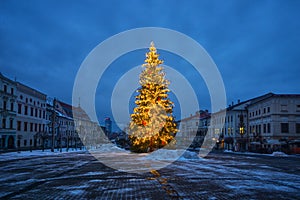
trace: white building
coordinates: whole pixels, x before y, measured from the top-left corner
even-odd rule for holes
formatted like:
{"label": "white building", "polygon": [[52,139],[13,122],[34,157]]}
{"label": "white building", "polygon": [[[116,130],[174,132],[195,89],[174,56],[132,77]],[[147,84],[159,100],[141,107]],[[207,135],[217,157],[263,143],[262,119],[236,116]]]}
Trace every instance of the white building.
{"label": "white building", "polygon": [[206,110],[199,110],[201,111],[197,111],[193,116],[191,113],[190,117],[185,118],[180,120],[180,130],[177,134],[177,138],[181,140],[176,142],[190,143],[192,146],[196,147],[200,147],[201,143],[202,143],[204,138],[207,133],[208,129],[210,125],[210,113]]}
{"label": "white building", "polygon": [[249,144],[249,134],[248,111],[248,107],[264,99],[268,98],[274,94],[270,93],[251,99],[241,102],[240,100],[235,104],[233,103],[226,108],[226,116],[224,110],[212,114],[212,123],[218,127],[213,127],[213,132],[216,136],[220,135],[217,142],[218,148],[239,151],[244,151],[248,150]]}
{"label": "white building", "polygon": [[17,147],[24,148],[32,148],[42,146],[42,143],[47,134],[46,131],[46,127],[47,123],[46,118],[46,95],[40,92],[21,83],[16,82],[17,92],[17,118],[16,116],[17,122],[16,128],[17,142]]}
{"label": "white building", "polygon": [[260,100],[248,106],[249,128],[248,130],[249,134],[249,140],[252,145],[251,146],[253,150],[257,150],[259,148],[270,151],[279,150],[282,144],[295,140],[300,140],[300,94],[274,94],[270,93],[272,94],[266,98]]}
{"label": "white building", "polygon": [[0,131],[0,149],[10,149],[15,148],[16,134],[16,86],[15,82],[11,80],[4,76],[0,73],[0,118],[1,122]]}

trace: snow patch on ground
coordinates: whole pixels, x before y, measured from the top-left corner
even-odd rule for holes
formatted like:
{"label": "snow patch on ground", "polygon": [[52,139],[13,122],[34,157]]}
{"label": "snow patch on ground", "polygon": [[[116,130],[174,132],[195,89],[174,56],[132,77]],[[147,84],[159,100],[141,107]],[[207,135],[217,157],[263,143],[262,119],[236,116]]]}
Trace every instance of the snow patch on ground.
{"label": "snow patch on ground", "polygon": [[198,160],[199,158],[198,154],[197,153],[183,150],[176,150],[160,149],[144,157],[140,158],[140,160],[169,160],[173,161],[174,160],[182,160],[180,161],[189,160]]}
{"label": "snow patch on ground", "polygon": [[128,151],[127,151],[124,149],[120,148],[115,145],[111,143],[106,143],[108,144],[103,144],[96,149],[94,149],[91,151],[90,152],[105,153],[109,152],[112,153],[116,153],[120,152],[118,153],[124,152],[122,153],[126,152],[130,152]]}
{"label": "snow patch on ground", "polygon": [[288,155],[282,152],[274,152],[270,155],[272,156],[279,157],[287,157]]}
{"label": "snow patch on ground", "polygon": [[89,172],[84,174],[84,176],[88,176],[101,175],[105,174],[105,172],[97,171],[95,172]]}
{"label": "snow patch on ground", "polygon": [[34,156],[43,156],[56,155],[60,154],[65,153],[78,152],[83,152],[87,150],[77,150],[69,149],[68,152],[67,151],[65,147],[64,149],[63,147],[62,152],[56,150],[53,152],[51,152],[51,149],[45,149],[44,151],[40,150],[24,151],[19,152],[15,152],[1,153],[0,156],[0,161],[5,161],[12,160],[16,159],[29,157]]}
{"label": "snow patch on ground", "polygon": [[130,151],[122,149],[111,143],[107,143],[109,144],[103,144],[98,148],[95,150],[89,152],[93,153],[104,153],[110,155],[125,155],[123,154],[131,155],[135,155],[134,157],[138,158],[140,160],[173,160],[190,160],[199,159],[199,155],[195,152],[192,152],[184,150],[180,150],[160,149],[150,153],[141,153],[139,154],[130,152]]}
{"label": "snow patch on ground", "polygon": [[246,155],[256,155],[267,156],[282,157],[289,157],[294,156],[294,157],[298,155],[290,155],[286,154],[283,152],[278,152],[280,151],[274,152],[271,154],[256,153],[252,152],[237,152],[229,150],[225,150],[222,152],[227,153],[241,154]]}

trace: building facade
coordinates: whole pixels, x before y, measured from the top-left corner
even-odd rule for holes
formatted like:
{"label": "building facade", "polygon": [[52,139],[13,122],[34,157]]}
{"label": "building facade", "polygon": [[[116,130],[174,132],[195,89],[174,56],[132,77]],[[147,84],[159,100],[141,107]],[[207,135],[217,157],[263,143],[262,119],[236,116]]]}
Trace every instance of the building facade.
{"label": "building facade", "polygon": [[208,131],[208,129],[210,125],[210,121],[211,115],[208,111],[209,110],[199,110],[201,111],[197,111],[194,115],[191,114],[190,116],[179,121],[180,126],[179,127],[179,131],[176,136],[177,139],[179,144],[181,143],[185,144],[190,143],[192,147],[196,148],[201,146],[202,143]]}
{"label": "building facade", "polygon": [[16,83],[13,81],[4,76],[0,73],[0,118],[1,122],[0,131],[0,149],[12,149],[16,147],[15,140],[16,142],[16,98],[17,100],[16,91]]}
{"label": "building facade", "polygon": [[294,94],[273,94],[267,98],[263,99],[252,104],[248,106],[249,129],[248,130],[250,134],[249,137],[249,141],[251,145],[252,150],[259,150],[258,147],[264,151],[274,151],[278,150],[287,143],[296,140],[300,140],[300,95]]}
{"label": "building facade", "polygon": [[17,148],[34,148],[38,147],[43,146],[44,140],[47,134],[46,129],[47,124],[46,115],[46,95],[40,92],[21,83],[16,82],[17,93],[17,97],[16,101],[17,103],[17,111],[16,122],[17,120],[16,129],[16,137],[17,141],[16,144]]}

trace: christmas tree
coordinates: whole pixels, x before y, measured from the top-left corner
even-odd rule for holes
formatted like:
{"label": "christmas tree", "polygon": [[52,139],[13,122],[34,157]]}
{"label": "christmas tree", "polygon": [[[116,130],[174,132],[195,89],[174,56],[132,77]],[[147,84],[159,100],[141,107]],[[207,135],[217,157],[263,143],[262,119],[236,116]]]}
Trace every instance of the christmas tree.
{"label": "christmas tree", "polygon": [[164,61],[160,60],[153,42],[151,42],[150,50],[146,55],[145,65],[143,64],[144,69],[141,73],[139,82],[141,87],[137,90],[138,94],[135,102],[136,106],[131,115],[131,121],[129,127],[129,137],[131,144],[131,150],[134,152],[151,152],[164,146],[171,143],[175,143],[175,134],[177,133],[176,124],[172,115],[173,111],[173,102],[168,97],[168,93],[170,90],[168,89],[169,81],[165,78],[165,74],[161,65]]}

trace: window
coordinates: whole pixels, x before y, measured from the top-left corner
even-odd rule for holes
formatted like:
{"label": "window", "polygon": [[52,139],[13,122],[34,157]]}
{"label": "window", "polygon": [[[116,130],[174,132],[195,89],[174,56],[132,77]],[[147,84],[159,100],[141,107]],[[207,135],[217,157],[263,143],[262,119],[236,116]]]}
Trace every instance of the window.
{"label": "window", "polygon": [[6,118],[3,118],[2,121],[2,128],[5,129],[6,127]]}
{"label": "window", "polygon": [[289,124],[287,123],[281,123],[281,132],[284,133],[289,133]]}
{"label": "window", "polygon": [[257,116],[258,113],[256,109],[255,115]]}
{"label": "window", "polygon": [[4,85],[4,89],[3,87],[5,93],[7,93],[7,85]]}
{"label": "window", "polygon": [[24,106],[24,110],[25,108],[24,113],[26,115],[28,115],[28,106]]}
{"label": "window", "polygon": [[258,128],[258,132],[260,135],[261,131],[261,125],[259,125]]}
{"label": "window", "polygon": [[296,111],[300,111],[300,105],[297,105],[296,110]]}
{"label": "window", "polygon": [[37,124],[35,122],[35,132],[37,132]]}
{"label": "window", "polygon": [[268,114],[270,111],[270,107],[268,107],[267,110]]}
{"label": "window", "polygon": [[287,105],[281,105],[281,111],[285,112],[289,111],[287,109]]}
{"label": "window", "polygon": [[30,140],[30,145],[31,147],[33,142],[31,138]]}
{"label": "window", "polygon": [[27,144],[27,140],[24,140],[24,146],[28,145]]}
{"label": "window", "polygon": [[266,133],[266,124],[263,124],[263,133]]}
{"label": "window", "polygon": [[11,93],[13,96],[14,92],[14,88],[11,88]]}
{"label": "window", "polygon": [[6,110],[7,106],[7,102],[5,101],[3,101],[3,110]]}
{"label": "window", "polygon": [[30,123],[30,132],[33,132],[33,123]]}
{"label": "window", "polygon": [[45,119],[45,111],[43,111],[43,119]]}
{"label": "window", "polygon": [[261,114],[261,110],[259,108],[258,114],[260,115]]}
{"label": "window", "polygon": [[300,133],[300,123],[296,123],[296,133]]}
{"label": "window", "polygon": [[13,129],[13,119],[10,119],[10,129]]}
{"label": "window", "polygon": [[43,124],[43,130],[42,130],[44,133],[45,129],[45,124]]}
{"label": "window", "polygon": [[14,111],[14,104],[15,103],[11,102],[10,109],[10,111]]}
{"label": "window", "polygon": [[266,113],[266,108],[264,108],[263,111],[263,113]]}
{"label": "window", "polygon": [[21,131],[21,121],[17,121],[17,130],[20,131]]}
{"label": "window", "polygon": [[39,112],[39,118],[43,117],[41,115],[41,113],[42,113],[40,109]]}
{"label": "window", "polygon": [[21,114],[22,106],[22,104],[18,104],[18,114]]}
{"label": "window", "polygon": [[270,133],[271,132],[270,129],[270,123],[268,123],[267,126],[267,132]]}
{"label": "window", "polygon": [[34,109],[32,108],[34,107],[31,107],[31,111],[30,116],[33,116]]}
{"label": "window", "polygon": [[35,117],[37,117],[38,113],[37,108],[35,110]]}
{"label": "window", "polygon": [[27,131],[27,128],[28,122],[24,122],[24,131]]}
{"label": "window", "polygon": [[23,98],[23,96],[21,94],[20,97],[21,101]]}
{"label": "window", "polygon": [[41,132],[42,131],[41,126],[41,124],[39,124],[39,132]]}
{"label": "window", "polygon": [[27,97],[25,101],[26,101],[27,104],[28,102],[28,98]]}

